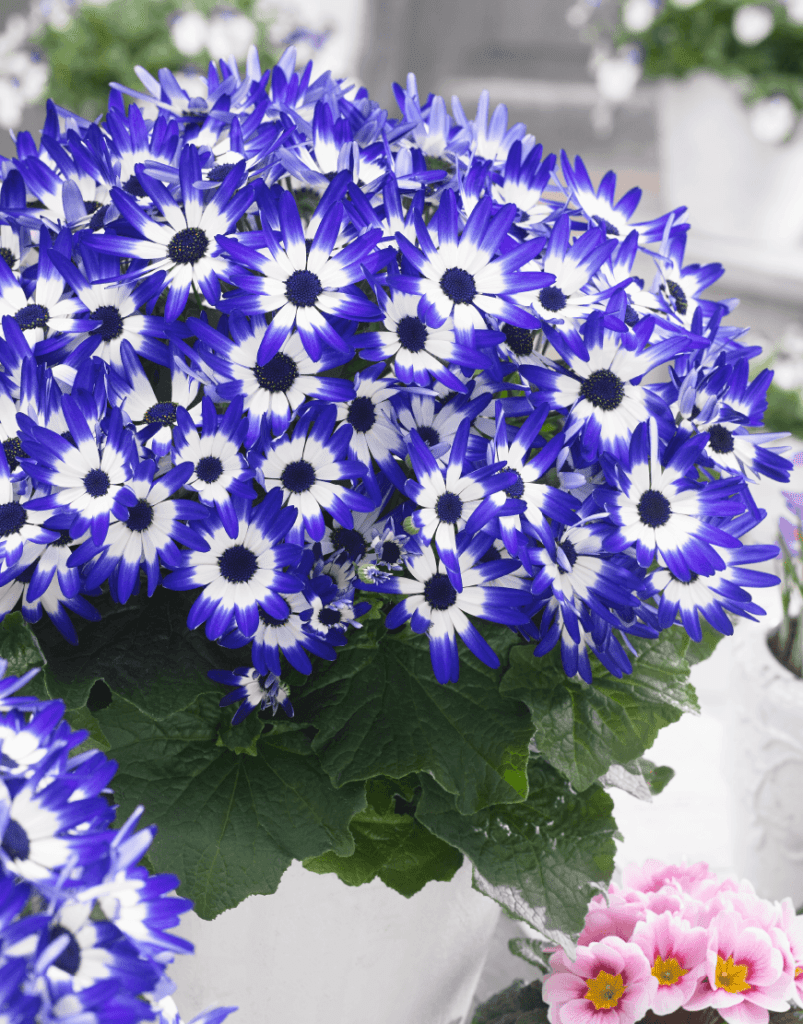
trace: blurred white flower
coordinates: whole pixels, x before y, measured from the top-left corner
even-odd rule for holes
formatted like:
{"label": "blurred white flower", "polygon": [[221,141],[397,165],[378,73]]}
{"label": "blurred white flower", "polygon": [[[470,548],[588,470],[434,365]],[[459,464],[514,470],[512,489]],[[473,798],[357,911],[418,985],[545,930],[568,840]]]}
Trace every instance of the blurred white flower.
{"label": "blurred white flower", "polygon": [[566,12],[565,18],[570,27],[577,29],[581,29],[589,22],[597,5],[588,2],[588,0],[577,0]]}
{"label": "blurred white flower", "polygon": [[6,130],[18,128],[21,123],[25,103],[20,90],[13,80],[0,76],[0,129]]}
{"label": "blurred white flower", "polygon": [[206,48],[210,37],[210,25],[206,18],[199,12],[195,10],[191,10],[178,15],[170,26],[171,41],[180,54],[187,56],[195,56]]}
{"label": "blurred white flower", "polygon": [[749,125],[754,136],[762,142],[777,145],[789,138],[797,123],[798,116],[796,108],[790,99],[786,95],[780,94],[758,100],[748,108]]}
{"label": "blurred white flower", "polygon": [[733,15],[732,24],[732,30],[736,39],[744,46],[753,46],[757,45],[769,36],[774,26],[774,17],[771,9],[763,5],[745,4],[738,8]]}
{"label": "blurred white flower", "polygon": [[657,14],[657,8],[653,0],[626,0],[622,10],[622,20],[628,31],[635,33],[645,32],[652,26]]}
{"label": "blurred white flower", "polygon": [[642,75],[642,66],[637,54],[630,50],[611,56],[603,56],[595,63],[594,72],[598,91],[603,98],[612,103],[623,103],[629,99]]}
{"label": "blurred white flower", "polygon": [[63,30],[67,28],[78,5],[76,0],[41,0],[36,4],[32,13],[40,18],[44,23],[57,30]]}
{"label": "blurred white flower", "polygon": [[26,42],[32,33],[27,20],[22,14],[16,13],[9,16],[6,22],[4,30],[0,35],[0,55],[5,55],[16,49]]}
{"label": "blurred white flower", "polygon": [[210,55],[214,60],[220,60],[232,56],[237,60],[242,60],[247,54],[249,47],[256,42],[257,31],[256,26],[252,20],[243,14],[234,12],[224,12],[211,17],[209,24],[209,34],[207,44],[207,48]]}
{"label": "blurred white flower", "polygon": [[783,0],[788,18],[795,24],[803,24],[803,0]]}

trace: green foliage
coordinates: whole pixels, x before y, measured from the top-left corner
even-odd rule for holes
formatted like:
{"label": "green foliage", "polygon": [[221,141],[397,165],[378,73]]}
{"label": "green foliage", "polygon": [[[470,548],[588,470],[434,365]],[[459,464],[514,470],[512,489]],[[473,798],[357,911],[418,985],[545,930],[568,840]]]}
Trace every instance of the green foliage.
{"label": "green foliage", "polygon": [[[7,661],[6,675],[23,676],[30,668],[43,666],[45,660],[40,647],[29,626],[22,617],[21,613],[17,611],[6,616],[0,625],[0,656]],[[45,686],[44,673],[40,671],[27,685],[16,693],[21,696],[34,696],[40,699],[47,699],[48,695]]]}
{"label": "green foliage", "polygon": [[790,431],[795,437],[803,439],[803,400],[797,391],[785,389],[771,383],[767,392],[767,406],[764,416],[764,428],[768,431],[773,432]]}
{"label": "green foliage", "polygon": [[723,77],[746,83],[748,101],[780,93],[787,95],[799,112],[803,109],[803,27],[790,19],[783,3],[778,0],[767,0],[766,5],[774,15],[774,28],[768,37],[756,45],[745,46],[735,38],[731,26],[734,12],[744,0],[702,0],[692,6],[682,6],[669,2],[662,5],[654,22],[648,30],[638,33],[630,33],[620,24],[615,38],[617,43],[636,42],[643,51],[645,77],[652,79],[666,77],[681,78],[697,70],[709,70]]}
{"label": "green foliage", "polygon": [[379,777],[366,784],[367,807],[352,818],[349,827],[355,840],[355,852],[345,859],[332,852],[303,861],[303,867],[319,873],[335,872],[347,885],[361,885],[378,877],[389,887],[409,898],[431,880],[449,881],[461,865],[464,857],[457,849],[435,836],[414,818],[414,804],[409,803],[419,791],[407,782]]}
{"label": "green foliage", "polygon": [[536,981],[522,988],[522,980],[517,979],[506,989],[496,994],[476,1009],[471,1024],[548,1024],[547,1007],[542,998],[540,982]]}
{"label": "green foliage", "polygon": [[[133,71],[134,65],[142,65],[154,75],[159,67],[175,71],[198,71],[205,73],[210,58],[206,50],[191,59],[178,52],[170,38],[170,26],[174,18],[184,10],[195,9],[208,17],[221,8],[219,0],[192,0],[192,4],[179,0],[112,0],[107,5],[82,4],[64,29],[48,27],[33,41],[43,53],[51,69],[48,93],[57,104],[92,120],[106,110],[109,83],[114,81],[133,89],[145,91]],[[271,67],[276,59],[269,49],[266,23],[255,18],[256,0],[226,0],[225,9],[242,13],[253,19],[258,30],[255,42],[259,50],[263,68]]]}

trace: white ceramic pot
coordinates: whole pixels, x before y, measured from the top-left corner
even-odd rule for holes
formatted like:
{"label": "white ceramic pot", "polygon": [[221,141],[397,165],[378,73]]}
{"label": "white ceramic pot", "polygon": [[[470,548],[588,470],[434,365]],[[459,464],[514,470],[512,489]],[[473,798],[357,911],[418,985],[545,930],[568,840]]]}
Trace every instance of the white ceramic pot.
{"label": "white ceramic pot", "polygon": [[724,773],[729,782],[734,863],[738,875],[750,880],[761,897],[778,900],[791,895],[796,908],[803,904],[803,681],[780,664],[766,645],[767,629],[758,624],[748,623],[738,628],[732,646],[734,657],[731,678],[730,716],[727,723],[723,757]]}
{"label": "white ceramic pot", "polygon": [[803,133],[799,129],[786,144],[772,145],[757,140],[750,130],[746,110],[735,85],[711,73],[698,73],[684,80],[662,80],[658,94],[659,162],[662,199],[667,210],[683,205],[688,207],[688,217],[696,233],[719,238],[794,247],[803,241]]}
{"label": "white ceramic pot", "polygon": [[360,887],[348,887],[334,875],[309,873],[296,860],[285,873],[275,895],[252,897],[208,923],[193,913],[185,914],[178,932],[196,945],[195,956],[179,956],[169,973],[178,986],[174,998],[185,1022],[208,1006],[237,1005],[241,1011],[231,1018],[233,1024],[393,1024],[465,1024],[500,913],[500,905],[471,888],[472,863],[467,859],[450,882],[432,881],[408,900],[376,879]]}

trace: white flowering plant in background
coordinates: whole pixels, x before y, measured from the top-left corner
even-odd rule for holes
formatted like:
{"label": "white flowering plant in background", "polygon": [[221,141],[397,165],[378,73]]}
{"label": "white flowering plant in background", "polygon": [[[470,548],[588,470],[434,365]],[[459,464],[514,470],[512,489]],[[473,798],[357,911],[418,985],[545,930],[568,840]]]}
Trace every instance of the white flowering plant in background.
{"label": "white flowering plant in background", "polygon": [[710,71],[737,84],[747,108],[751,131],[760,141],[779,145],[791,139],[803,107],[803,0],[769,0],[759,3],[736,0],[576,0],[567,13],[567,19],[591,44],[591,66],[603,106],[609,109],[628,100],[640,79],[682,78],[699,71]]}

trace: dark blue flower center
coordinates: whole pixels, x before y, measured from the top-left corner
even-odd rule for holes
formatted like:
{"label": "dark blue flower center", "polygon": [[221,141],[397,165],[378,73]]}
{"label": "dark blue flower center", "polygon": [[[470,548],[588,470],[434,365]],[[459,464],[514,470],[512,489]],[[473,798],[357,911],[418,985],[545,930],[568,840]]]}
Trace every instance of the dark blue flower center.
{"label": "dark blue flower center", "polygon": [[657,528],[666,524],[671,514],[671,507],[667,498],[661,493],[653,489],[647,489],[642,495],[637,505],[637,511],[642,522],[649,527]]}
{"label": "dark blue flower center", "polygon": [[207,484],[215,482],[223,472],[223,468],[221,460],[215,456],[205,456],[200,459],[195,467],[195,472],[199,480]]}
{"label": "dark blue flower center", "polygon": [[605,231],[606,235],[620,235],[619,229],[605,219],[598,215],[594,215],[592,219],[596,222],[597,225]]}
{"label": "dark blue flower center", "polygon": [[130,195],[136,198],[145,198],[147,194],[143,188],[139,180],[133,173],[122,186],[123,190]]}
{"label": "dark blue flower center", "polygon": [[81,960],[81,955],[80,948],[72,933],[57,924],[50,931],[50,942],[64,935],[70,936],[67,945],[59,955],[53,962],[54,966],[58,967],[67,973],[74,975],[78,972]]}
{"label": "dark blue flower center", "polygon": [[0,257],[7,265],[12,270],[16,262],[16,258],[13,252],[6,247],[0,247]]}
{"label": "dark blue flower center", "polygon": [[371,399],[366,396],[359,396],[352,401],[350,405],[347,420],[352,426],[356,432],[363,433],[367,432],[373,427],[376,421],[376,415],[375,408]]}
{"label": "dark blue flower center", "polygon": [[244,583],[249,581],[254,575],[257,569],[257,559],[253,552],[242,545],[233,545],[224,552],[218,559],[218,564],[221,575],[229,582],[236,583]]}
{"label": "dark blue flower center", "polygon": [[471,304],[476,294],[476,288],[473,276],[462,268],[450,268],[441,276],[440,285],[443,291],[450,300],[458,304]]}
{"label": "dark blue flower center", "polygon": [[639,323],[640,317],[632,305],[628,304],[627,303],[625,311],[624,319],[627,326],[632,327]]}
{"label": "dark blue flower center", "polygon": [[260,607],[258,611],[261,622],[268,627],[280,627],[287,623],[290,617],[289,615],[282,619],[277,619],[266,612]]}
{"label": "dark blue flower center", "polygon": [[438,497],[435,506],[436,513],[441,522],[452,524],[456,523],[460,519],[463,509],[463,503],[459,496],[448,491]]}
{"label": "dark blue flower center", "polygon": [[153,521],[153,508],[149,502],[144,499],[140,499],[134,506],[129,509],[129,514],[125,524],[131,531],[139,532],[143,532],[149,528]]}
{"label": "dark blue flower center", "polygon": [[[575,548],[571,541],[565,540],[559,544],[559,546],[565,555],[571,567],[573,567],[577,559],[577,553]],[[564,573],[567,571],[557,562],[559,573]]]}
{"label": "dark blue flower center", "polygon": [[420,437],[430,448],[440,443],[440,434],[434,427],[425,425],[417,428]]}
{"label": "dark blue flower center", "polygon": [[230,163],[213,166],[209,171],[207,176],[209,181],[218,182],[224,180],[227,175],[234,165]]}
{"label": "dark blue flower center", "polygon": [[344,549],[349,558],[353,561],[357,561],[363,557],[366,549],[365,539],[359,531],[340,527],[335,527],[331,533],[331,541],[335,550]]}
{"label": "dark blue flower center", "polygon": [[265,365],[256,364],[252,369],[258,383],[261,388],[272,393],[283,393],[289,390],[299,375],[296,362],[284,353],[279,352]]}
{"label": "dark blue flower center", "polygon": [[519,357],[523,357],[531,355],[534,347],[534,331],[524,329],[513,325],[505,324],[501,329],[505,336],[506,343],[513,353]]}
{"label": "dark blue flower center", "polygon": [[40,328],[46,328],[49,320],[49,310],[41,304],[31,304],[23,307],[14,314],[14,319],[23,331]]}
{"label": "dark blue flower center", "polygon": [[600,369],[591,373],[581,386],[579,395],[595,407],[607,411],[612,411],[619,407],[624,397],[624,384],[618,376],[608,369]]}
{"label": "dark blue flower center", "polygon": [[194,227],[183,229],[175,234],[168,245],[168,256],[175,264],[184,265],[197,263],[207,252],[209,245],[209,241],[204,231],[199,228]]}
{"label": "dark blue flower center", "polygon": [[297,270],[292,273],[286,282],[286,296],[291,303],[298,307],[309,307],[314,305],[323,290],[320,280],[317,275],[307,270]]}
{"label": "dark blue flower center", "polygon": [[9,469],[12,473],[19,465],[19,459],[27,457],[27,453],[23,449],[21,442],[17,435],[4,441],[2,445],[8,464]]}
{"label": "dark blue flower center", "polygon": [[57,539],[51,542],[51,547],[63,547],[68,545],[71,539],[69,530],[65,529],[57,531],[59,535]]}
{"label": "dark blue flower center", "polygon": [[678,314],[683,315],[687,312],[688,306],[688,301],[685,293],[681,286],[676,282],[672,281],[666,281],[666,288],[674,302]]}
{"label": "dark blue flower center", "polygon": [[30,850],[30,845],[27,833],[21,825],[13,819],[9,819],[3,836],[2,847],[8,855],[12,858],[23,860],[28,858]]}
{"label": "dark blue flower center", "polygon": [[416,353],[424,349],[428,333],[426,325],[418,316],[406,316],[398,322],[397,331],[401,347],[412,353]]}
{"label": "dark blue flower center", "polygon": [[151,424],[158,424],[161,426],[171,426],[176,423],[176,411],[177,407],[176,403],[170,402],[162,402],[154,405],[147,410],[144,416],[144,422]]}
{"label": "dark blue flower center", "polygon": [[549,285],[540,290],[538,298],[543,308],[551,312],[557,312],[565,308],[567,301],[566,297],[562,290],[554,285]]}
{"label": "dark blue flower center", "polygon": [[302,493],[307,491],[314,485],[316,478],[313,466],[305,460],[298,460],[287,465],[281,475],[281,484],[289,491],[293,493]]}
{"label": "dark blue flower center", "polygon": [[100,326],[91,333],[95,334],[99,334],[103,341],[109,341],[120,336],[123,331],[123,319],[117,307],[109,305],[99,307],[89,315],[92,319],[101,321]]}
{"label": "dark blue flower center", "polygon": [[84,478],[84,485],[88,494],[93,497],[99,497],[107,494],[110,486],[110,480],[107,474],[103,471],[99,469],[92,469]]}
{"label": "dark blue flower center", "polygon": [[106,213],[109,208],[108,204],[106,205],[99,205],[93,214],[89,222],[89,230],[94,231],[100,230],[104,225]]}
{"label": "dark blue flower center", "polygon": [[683,580],[677,577],[674,573],[670,571],[670,575],[674,581],[683,585],[688,586],[695,582],[699,577],[698,573],[691,571],[689,580]]}
{"label": "dark blue flower center", "polygon": [[322,608],[318,616],[318,620],[322,625],[331,627],[340,624],[342,620],[342,615],[340,611],[329,606]]}
{"label": "dark blue flower center", "polygon": [[424,598],[433,609],[440,610],[446,610],[456,603],[457,593],[453,585],[445,574],[436,573],[426,581],[424,588]]}
{"label": "dark blue flower center", "polygon": [[387,565],[392,565],[397,563],[401,557],[401,550],[397,542],[385,541],[382,546],[379,561]]}
{"label": "dark blue flower center", "polygon": [[734,448],[733,436],[729,430],[720,424],[714,424],[709,430],[709,446],[716,454],[726,454],[732,452]]}
{"label": "dark blue flower center", "polygon": [[519,471],[508,466],[505,466],[505,471],[515,473],[517,478],[515,482],[505,489],[505,493],[509,498],[516,499],[521,498],[524,492],[524,483]]}
{"label": "dark blue flower center", "polygon": [[19,532],[23,526],[27,521],[27,512],[18,502],[11,502],[0,505],[0,537],[7,537]]}

